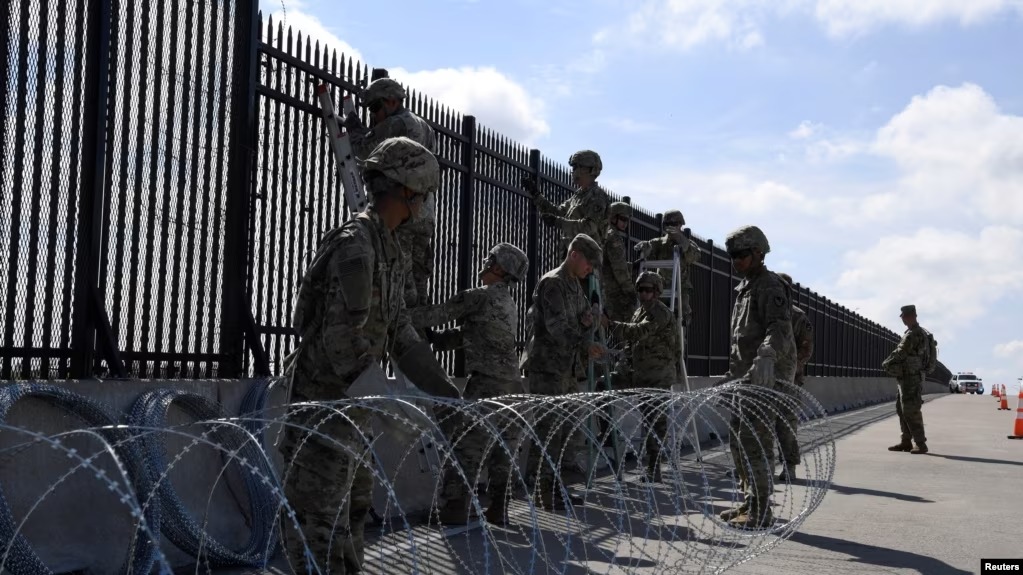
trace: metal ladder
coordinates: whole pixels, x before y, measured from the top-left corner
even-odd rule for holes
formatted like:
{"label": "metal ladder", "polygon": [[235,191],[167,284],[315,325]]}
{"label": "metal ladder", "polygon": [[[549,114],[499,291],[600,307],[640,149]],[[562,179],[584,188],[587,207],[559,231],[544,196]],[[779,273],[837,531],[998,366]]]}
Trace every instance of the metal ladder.
{"label": "metal ladder", "polygon": [[[685,328],[682,321],[681,306],[681,295],[679,286],[681,273],[682,257],[680,246],[676,245],[673,249],[673,258],[669,260],[640,260],[639,272],[672,269],[670,288],[666,285],[661,294],[661,299],[669,298],[669,308],[674,315],[678,330],[680,345],[679,363],[681,374],[681,383],[676,382],[671,386],[672,392],[691,391],[685,361],[685,349],[686,345]],[[695,418],[692,422],[692,432],[697,461],[702,461],[702,452]],[[679,445],[679,441],[677,437],[672,437],[672,447]],[[672,420],[678,419],[679,414],[672,412]],[[688,233],[685,237],[686,242],[690,241]],[[672,425],[673,435],[677,426]]]}
{"label": "metal ladder", "polygon": [[[607,339],[605,331],[601,324],[601,318],[603,314],[602,294],[599,280],[595,274],[589,274],[587,286],[587,295],[590,299],[594,325],[590,335],[589,341],[598,343],[607,348]],[[597,452],[604,450],[600,426],[600,418],[595,414],[590,417],[591,433],[596,441],[589,442],[589,472],[587,476],[586,490],[590,489],[595,476],[594,469],[597,464]],[[589,360],[587,366],[588,392],[595,393],[597,376],[596,370],[598,362],[602,370],[605,385],[608,391],[613,390],[611,372],[606,357],[604,361]],[[619,480],[624,472],[624,450],[620,447],[617,434],[612,428],[610,432],[611,446],[614,456],[610,458],[612,471]],[[613,405],[608,408],[613,412]]]}
{"label": "metal ladder", "polygon": [[[316,86],[315,91],[325,124],[332,151],[335,157],[346,200],[346,207],[351,217],[367,209],[367,199],[361,174],[356,163],[356,158],[352,150],[349,134],[341,130],[341,125],[334,111],[331,94],[326,84],[321,83]],[[343,98],[343,111],[346,116],[354,110],[354,103],[350,95]]]}

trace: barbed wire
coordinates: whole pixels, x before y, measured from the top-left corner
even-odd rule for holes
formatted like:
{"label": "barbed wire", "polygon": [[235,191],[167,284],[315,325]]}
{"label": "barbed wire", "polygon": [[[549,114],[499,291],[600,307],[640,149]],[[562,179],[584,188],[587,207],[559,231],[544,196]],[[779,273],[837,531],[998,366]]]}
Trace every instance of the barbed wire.
{"label": "barbed wire", "polygon": [[[381,395],[330,401],[276,402],[283,379],[256,382],[244,399],[238,416],[225,416],[223,405],[190,392],[162,388],[141,394],[124,416],[63,387],[22,382],[0,388],[0,429],[12,432],[0,447],[0,459],[15,464],[21,459],[39,464],[41,447],[67,463],[47,468],[66,470],[31,494],[0,492],[0,568],[15,573],[36,573],[46,568],[25,534],[47,519],[43,503],[73,475],[78,487],[92,483],[117,495],[118,504],[131,510],[124,573],[155,567],[168,574],[173,566],[160,535],[199,565],[207,567],[285,565],[285,554],[276,552],[292,537],[317,561],[313,573],[326,568],[301,529],[301,513],[289,497],[308,476],[299,462],[305,449],[335,454],[337,461],[361,462],[375,486],[372,519],[366,526],[363,573],[562,573],[567,563],[587,568],[589,572],[720,573],[767,552],[793,534],[822,501],[834,474],[835,454],[832,434],[822,406],[803,389],[780,382],[773,390],[733,381],[690,392],[636,389],[553,396],[509,395],[473,401],[440,399],[418,395]],[[27,397],[45,400],[84,421],[80,428],[48,435],[6,423],[12,405]],[[795,415],[802,451],[802,479],[774,480],[775,425]],[[719,511],[742,504],[742,488],[769,493],[774,520],[755,529],[740,529],[719,517]],[[247,536],[225,531],[217,490],[231,491],[248,528]],[[446,519],[453,493],[464,493],[465,518],[453,523]],[[504,496],[506,519],[495,524],[486,512]],[[744,428],[767,430],[752,443],[734,436]],[[349,490],[327,515],[336,516],[352,503]],[[172,404],[187,415],[187,424],[168,416]],[[111,558],[79,558],[114,569]],[[584,454],[582,475],[570,471],[578,455]],[[346,485],[346,476],[320,477],[331,484]],[[347,469],[325,459],[323,469]],[[12,500],[22,517],[14,518]]]}

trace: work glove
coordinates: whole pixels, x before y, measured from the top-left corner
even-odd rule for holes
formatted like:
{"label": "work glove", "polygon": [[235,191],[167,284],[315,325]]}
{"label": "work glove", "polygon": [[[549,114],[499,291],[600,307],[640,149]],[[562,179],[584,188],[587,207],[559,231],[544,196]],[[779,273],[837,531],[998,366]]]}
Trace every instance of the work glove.
{"label": "work glove", "polygon": [[752,384],[770,388],[774,386],[775,380],[775,366],[776,352],[769,345],[763,344],[758,348],[758,354],[754,361],[749,375]]}
{"label": "work glove", "polygon": [[640,241],[635,245],[633,249],[640,254],[640,259],[646,259],[649,255],[652,250],[652,244],[648,241]]}
{"label": "work glove", "polygon": [[520,183],[521,187],[527,192],[527,194],[531,199],[536,197],[539,193],[537,182],[533,176],[525,176],[521,178]]}

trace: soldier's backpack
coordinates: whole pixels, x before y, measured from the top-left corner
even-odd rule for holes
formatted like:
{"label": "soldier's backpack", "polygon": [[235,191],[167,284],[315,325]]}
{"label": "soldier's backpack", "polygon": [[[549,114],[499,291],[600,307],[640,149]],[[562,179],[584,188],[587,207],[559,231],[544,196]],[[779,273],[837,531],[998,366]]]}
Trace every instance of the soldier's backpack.
{"label": "soldier's backpack", "polygon": [[924,369],[925,373],[929,374],[933,373],[937,366],[937,342],[933,335],[925,330],[928,342],[928,353],[924,363]]}

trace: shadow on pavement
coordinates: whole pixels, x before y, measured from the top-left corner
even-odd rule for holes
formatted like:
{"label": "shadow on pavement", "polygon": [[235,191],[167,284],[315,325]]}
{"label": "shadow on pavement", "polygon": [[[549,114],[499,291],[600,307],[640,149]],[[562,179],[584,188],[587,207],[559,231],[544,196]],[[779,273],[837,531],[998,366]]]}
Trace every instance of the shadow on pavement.
{"label": "shadow on pavement", "polygon": [[818,548],[853,556],[853,562],[897,569],[913,569],[923,574],[932,575],[973,575],[970,571],[961,570],[934,558],[910,552],[863,544],[847,540],[824,536],[796,532],[791,536],[791,541]]}
{"label": "shadow on pavement", "polygon": [[913,495],[864,488],[844,486],[832,483],[831,490],[837,493],[845,495],[861,495],[890,498],[902,501],[921,503],[933,503],[935,501]]}
{"label": "shadow on pavement", "polygon": [[1023,466],[1023,462],[972,457],[952,455],[946,455],[933,453],[929,453],[929,457],[938,457],[958,461],[962,461],[972,463],[982,463],[1006,465]]}

